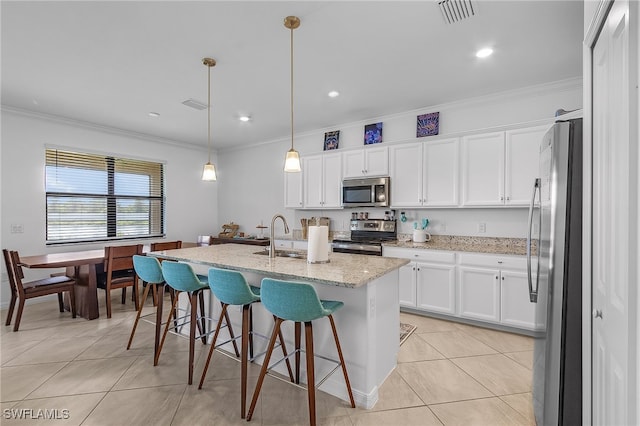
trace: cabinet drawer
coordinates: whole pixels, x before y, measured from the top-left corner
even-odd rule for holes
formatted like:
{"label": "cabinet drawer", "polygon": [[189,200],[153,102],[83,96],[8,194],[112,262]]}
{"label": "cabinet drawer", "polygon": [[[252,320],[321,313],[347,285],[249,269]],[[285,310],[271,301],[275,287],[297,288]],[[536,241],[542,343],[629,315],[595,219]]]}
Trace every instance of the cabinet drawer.
{"label": "cabinet drawer", "polygon": [[456,254],[452,252],[433,250],[415,249],[392,247],[383,247],[383,253],[385,257],[396,257],[418,261],[454,264]]}
{"label": "cabinet drawer", "polygon": [[289,249],[293,248],[293,241],[291,240],[280,240],[276,239],[274,242],[275,247],[278,248]]}
{"label": "cabinet drawer", "polygon": [[527,266],[527,261],[525,256],[499,255],[474,254],[466,253],[460,253],[459,257],[461,265],[478,266],[482,266],[503,269],[513,269],[524,270]]}

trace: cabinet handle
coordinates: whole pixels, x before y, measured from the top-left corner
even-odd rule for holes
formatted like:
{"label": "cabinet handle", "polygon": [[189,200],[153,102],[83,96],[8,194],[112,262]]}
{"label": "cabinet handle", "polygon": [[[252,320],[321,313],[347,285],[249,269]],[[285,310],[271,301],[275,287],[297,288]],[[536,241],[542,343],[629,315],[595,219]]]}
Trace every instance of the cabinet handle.
{"label": "cabinet handle", "polygon": [[500,199],[502,201],[504,201],[504,196],[501,196]]}
{"label": "cabinet handle", "polygon": [[509,201],[510,201],[510,196],[507,196],[506,200]]}
{"label": "cabinet handle", "polygon": [[414,271],[417,269],[414,267],[411,269]]}
{"label": "cabinet handle", "polygon": [[500,278],[496,275],[495,278],[497,280]]}
{"label": "cabinet handle", "polygon": [[420,268],[418,266],[417,271],[420,271]]}
{"label": "cabinet handle", "polygon": [[502,264],[504,262],[500,260],[499,259],[498,264]]}
{"label": "cabinet handle", "polygon": [[418,254],[414,254],[414,258],[415,256],[416,258],[420,256]]}
{"label": "cabinet handle", "polygon": [[361,173],[364,174],[365,174],[365,170],[361,170]]}
{"label": "cabinet handle", "polygon": [[503,275],[501,279],[504,281],[505,278],[504,277]]}

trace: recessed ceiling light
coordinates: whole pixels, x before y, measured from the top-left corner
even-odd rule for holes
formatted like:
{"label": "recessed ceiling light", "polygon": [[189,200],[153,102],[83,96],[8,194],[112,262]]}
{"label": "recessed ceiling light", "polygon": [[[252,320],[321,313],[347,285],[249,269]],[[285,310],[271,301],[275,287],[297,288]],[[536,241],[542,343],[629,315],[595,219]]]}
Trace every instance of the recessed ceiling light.
{"label": "recessed ceiling light", "polygon": [[246,115],[243,115],[239,117],[239,120],[243,122],[247,122],[251,120],[251,117]]}
{"label": "recessed ceiling light", "polygon": [[334,98],[338,96],[339,96],[339,92],[337,91],[330,91],[328,94],[329,97]]}
{"label": "recessed ceiling light", "polygon": [[159,113],[155,112],[150,112],[147,114],[151,117],[159,117],[160,115]]}
{"label": "recessed ceiling light", "polygon": [[489,48],[485,48],[478,50],[476,53],[476,57],[481,58],[485,58],[489,56],[493,53],[493,49]]}

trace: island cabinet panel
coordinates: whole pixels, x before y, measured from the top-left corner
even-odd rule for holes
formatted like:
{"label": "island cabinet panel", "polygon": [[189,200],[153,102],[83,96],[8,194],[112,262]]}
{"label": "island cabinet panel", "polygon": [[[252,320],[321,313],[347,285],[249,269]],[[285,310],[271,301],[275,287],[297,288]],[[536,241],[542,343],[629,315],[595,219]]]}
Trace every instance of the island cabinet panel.
{"label": "island cabinet panel", "polygon": [[365,148],[343,152],[343,178],[373,177],[378,176],[387,176],[389,173],[388,147],[363,147]]}

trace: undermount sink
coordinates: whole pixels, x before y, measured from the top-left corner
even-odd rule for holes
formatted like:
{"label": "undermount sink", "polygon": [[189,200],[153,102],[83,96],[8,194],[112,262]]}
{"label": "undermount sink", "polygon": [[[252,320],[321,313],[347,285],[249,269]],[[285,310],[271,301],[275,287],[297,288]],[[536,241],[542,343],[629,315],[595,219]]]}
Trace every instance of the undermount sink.
{"label": "undermount sink", "polygon": [[[296,258],[301,259],[306,258],[306,252],[297,251],[283,250],[276,250],[275,254],[277,258],[278,257]],[[265,249],[254,253],[254,254],[263,255],[267,255],[269,254],[269,250]]]}

